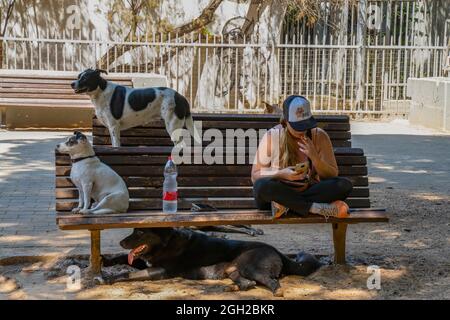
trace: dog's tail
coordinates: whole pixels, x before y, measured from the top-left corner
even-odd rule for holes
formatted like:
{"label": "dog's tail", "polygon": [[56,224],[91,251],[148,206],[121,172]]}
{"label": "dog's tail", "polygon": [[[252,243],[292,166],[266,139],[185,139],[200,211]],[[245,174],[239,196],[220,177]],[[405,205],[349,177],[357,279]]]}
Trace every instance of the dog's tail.
{"label": "dog's tail", "polygon": [[196,127],[195,127],[193,119],[191,114],[190,114],[185,117],[185,123],[187,128],[190,132],[194,139],[198,144],[202,144],[202,140],[200,136]]}

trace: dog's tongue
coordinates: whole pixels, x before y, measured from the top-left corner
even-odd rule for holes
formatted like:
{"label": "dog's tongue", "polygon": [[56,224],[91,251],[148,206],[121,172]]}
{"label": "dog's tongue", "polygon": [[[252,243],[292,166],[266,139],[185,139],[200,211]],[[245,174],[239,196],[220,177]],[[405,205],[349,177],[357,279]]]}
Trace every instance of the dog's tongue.
{"label": "dog's tongue", "polygon": [[140,254],[148,247],[145,245],[141,245],[131,250],[128,255],[128,261],[129,265],[132,265],[133,262],[135,257],[138,256],[139,258]]}
{"label": "dog's tongue", "polygon": [[131,250],[128,255],[128,264],[131,265],[132,265],[132,264],[134,260],[134,250]]}

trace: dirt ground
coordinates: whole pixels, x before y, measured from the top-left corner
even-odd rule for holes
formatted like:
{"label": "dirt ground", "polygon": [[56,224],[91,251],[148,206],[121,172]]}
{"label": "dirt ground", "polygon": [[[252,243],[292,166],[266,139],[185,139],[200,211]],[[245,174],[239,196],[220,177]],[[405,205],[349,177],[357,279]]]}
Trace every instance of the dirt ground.
{"label": "dirt ground", "polygon": [[[256,239],[276,245],[283,252],[292,254],[301,250],[316,254],[325,265],[314,274],[308,277],[289,276],[282,279],[281,283],[284,290],[284,297],[279,299],[450,299],[450,210],[450,202],[448,198],[434,194],[407,192],[385,187],[372,189],[373,206],[383,203],[394,204],[387,208],[391,213],[391,222],[387,224],[364,224],[350,226],[347,243],[348,251],[348,266],[338,266],[331,263],[332,244],[330,226],[272,226],[264,227],[265,234]],[[23,259],[19,257],[0,260],[0,299],[270,299],[274,298],[268,290],[260,287],[244,292],[227,292],[232,280],[214,281],[193,281],[181,279],[148,282],[134,282],[117,284],[110,286],[103,285],[97,286],[88,281],[87,271],[88,259],[86,255],[78,257],[39,257]],[[80,266],[82,271],[82,289],[77,291],[71,291],[66,284],[68,278],[64,271],[72,264]],[[372,275],[367,268],[373,265],[380,267],[381,288],[369,290],[367,286],[368,277]],[[119,272],[130,267],[106,268],[104,272]],[[229,238],[255,240],[247,236],[228,235]]]}

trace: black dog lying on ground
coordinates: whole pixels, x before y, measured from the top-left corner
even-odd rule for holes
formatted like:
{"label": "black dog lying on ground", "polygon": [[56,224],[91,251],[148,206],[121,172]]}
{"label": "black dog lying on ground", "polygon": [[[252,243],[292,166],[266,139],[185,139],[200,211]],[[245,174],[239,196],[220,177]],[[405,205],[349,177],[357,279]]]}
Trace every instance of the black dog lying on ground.
{"label": "black dog lying on ground", "polygon": [[178,277],[195,280],[210,279],[222,279],[229,278],[233,280],[234,284],[231,289],[236,290],[248,290],[258,284],[268,287],[276,295],[280,296],[283,294],[278,279],[284,275],[295,275],[306,276],[317,270],[322,265],[311,255],[302,253],[297,256],[296,261],[292,260],[273,247],[264,243],[221,239],[209,237],[204,234],[188,229],[157,228],[153,229],[135,229],[132,234],[121,241],[120,245],[125,249],[131,249],[129,255],[122,255],[112,259],[103,259],[103,265],[108,266],[127,263],[141,270],[136,272],[129,272],[100,279],[100,282],[110,284],[121,281],[156,280]]}

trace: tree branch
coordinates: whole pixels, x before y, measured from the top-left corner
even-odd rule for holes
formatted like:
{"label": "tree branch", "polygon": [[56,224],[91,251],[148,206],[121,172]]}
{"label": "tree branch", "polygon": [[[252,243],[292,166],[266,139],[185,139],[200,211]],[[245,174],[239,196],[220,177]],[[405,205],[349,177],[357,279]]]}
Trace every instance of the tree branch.
{"label": "tree branch", "polygon": [[10,0],[12,1],[8,3],[7,12],[6,10],[6,15],[3,28],[2,29],[0,32],[0,36],[4,36],[5,35],[7,26],[10,18],[12,14],[13,10],[16,0]]}
{"label": "tree branch", "polygon": [[[214,13],[223,1],[224,0],[212,0],[208,5],[202,12],[199,16],[190,22],[178,27],[171,31],[163,35],[159,40],[162,42],[167,41],[169,38],[174,39],[185,35],[186,34],[202,28],[213,21]],[[108,50],[108,52],[103,55],[98,62],[100,68],[106,69],[116,60],[121,57],[125,53],[138,46],[124,45],[115,45]],[[147,40],[150,41],[154,41],[153,36],[149,37],[144,36],[139,39],[142,42]],[[115,56],[114,53],[117,52],[121,52],[120,56]]]}

